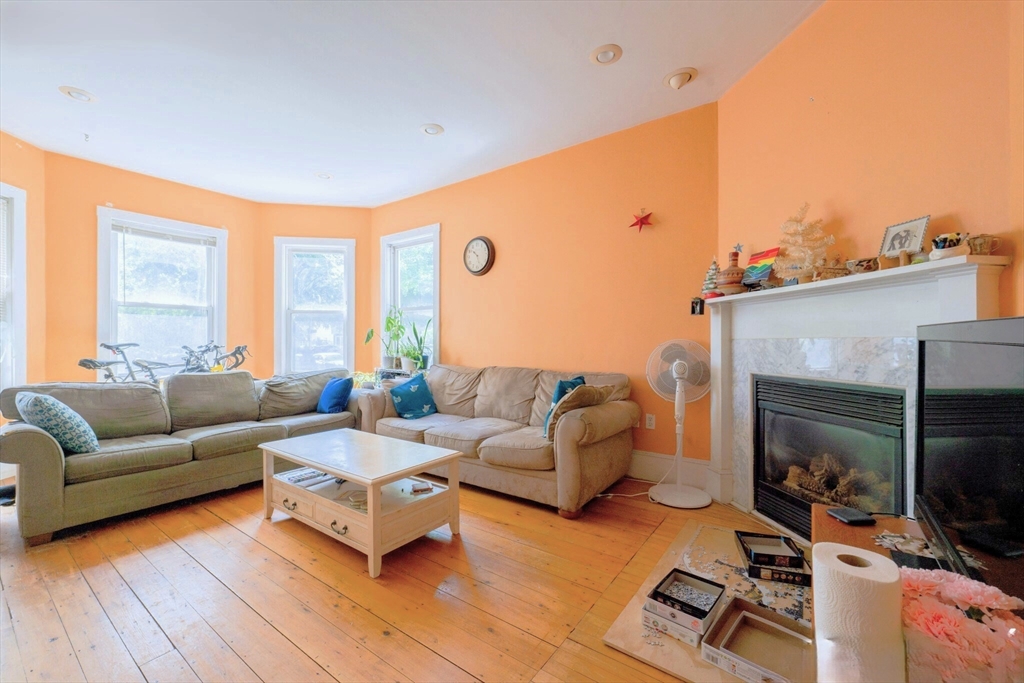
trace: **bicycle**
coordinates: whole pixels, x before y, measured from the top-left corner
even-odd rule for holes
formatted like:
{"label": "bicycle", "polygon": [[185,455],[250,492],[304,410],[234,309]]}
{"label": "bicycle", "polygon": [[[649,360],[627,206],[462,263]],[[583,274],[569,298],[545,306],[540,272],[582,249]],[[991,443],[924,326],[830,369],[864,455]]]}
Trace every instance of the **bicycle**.
{"label": "bicycle", "polygon": [[[121,360],[107,361],[84,358],[79,360],[78,365],[89,370],[104,372],[104,382],[120,382],[137,380],[132,361],[127,356],[125,349],[140,346],[136,343],[128,343],[112,344],[100,343],[99,346],[110,351],[116,356],[120,356]],[[119,365],[123,365],[127,368],[125,374],[120,377],[114,372],[114,368]]]}
{"label": "bicycle", "polygon": [[[151,381],[155,382],[159,379],[156,373],[171,368],[182,368],[173,374],[212,372],[219,366],[224,370],[233,370],[244,363],[246,356],[251,356],[247,349],[247,345],[238,345],[230,352],[218,355],[217,351],[224,348],[210,342],[196,349],[186,346],[181,347],[185,351],[184,362],[179,364],[171,364],[154,361],[139,360],[135,361],[135,365],[147,373]],[[207,358],[209,353],[214,353],[212,364]]]}

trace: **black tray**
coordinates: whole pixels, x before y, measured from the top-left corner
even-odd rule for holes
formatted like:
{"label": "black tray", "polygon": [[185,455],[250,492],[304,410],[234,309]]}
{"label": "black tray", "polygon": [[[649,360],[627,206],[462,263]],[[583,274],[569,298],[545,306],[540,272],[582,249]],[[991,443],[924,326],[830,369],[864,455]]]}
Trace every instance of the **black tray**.
{"label": "black tray", "polygon": [[[790,538],[785,536],[736,531],[737,540],[742,556],[751,564],[766,567],[786,567],[799,569],[803,567],[805,559],[799,547]],[[777,553],[769,550],[774,547],[778,549]]]}

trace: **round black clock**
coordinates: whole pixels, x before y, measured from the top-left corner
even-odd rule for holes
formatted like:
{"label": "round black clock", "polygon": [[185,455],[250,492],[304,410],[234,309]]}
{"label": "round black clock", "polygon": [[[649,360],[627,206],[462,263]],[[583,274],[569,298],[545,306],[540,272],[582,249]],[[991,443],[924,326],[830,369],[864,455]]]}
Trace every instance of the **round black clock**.
{"label": "round black clock", "polygon": [[464,251],[464,265],[471,274],[478,276],[483,275],[489,271],[493,265],[495,257],[495,249],[491,240],[483,236],[472,238],[467,244]]}

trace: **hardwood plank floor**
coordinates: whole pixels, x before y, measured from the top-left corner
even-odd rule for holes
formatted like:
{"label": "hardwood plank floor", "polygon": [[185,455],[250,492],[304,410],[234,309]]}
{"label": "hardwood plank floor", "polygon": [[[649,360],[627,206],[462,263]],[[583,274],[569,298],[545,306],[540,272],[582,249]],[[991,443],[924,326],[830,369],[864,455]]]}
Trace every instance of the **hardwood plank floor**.
{"label": "hardwood plank floor", "polygon": [[[490,681],[674,681],[671,677],[601,643],[601,638],[688,520],[754,531],[766,530],[757,520],[731,507],[715,504],[702,510],[676,510],[652,504],[645,497],[596,499],[580,520],[565,520],[549,508],[468,486],[461,488],[462,535],[452,537],[446,526],[387,555],[379,579],[369,579],[364,555],[278,513],[269,522],[262,519],[262,488],[258,484],[72,530],[45,546],[28,549],[18,534],[15,508],[0,508],[0,681],[17,681],[414,681],[418,683]],[[645,491],[647,483],[623,479],[611,491],[626,494]]]}

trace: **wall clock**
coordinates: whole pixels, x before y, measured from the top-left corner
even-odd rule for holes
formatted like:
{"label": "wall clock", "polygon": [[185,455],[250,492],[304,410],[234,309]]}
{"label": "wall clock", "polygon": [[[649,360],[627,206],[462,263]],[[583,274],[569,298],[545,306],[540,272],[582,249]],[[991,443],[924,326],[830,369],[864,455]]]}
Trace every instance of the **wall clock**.
{"label": "wall clock", "polygon": [[495,249],[493,244],[489,238],[482,236],[471,239],[467,244],[464,251],[464,264],[467,269],[472,275],[481,276],[487,273],[493,265],[495,257]]}

